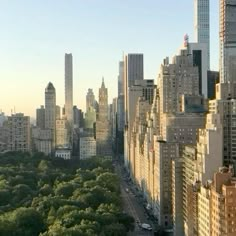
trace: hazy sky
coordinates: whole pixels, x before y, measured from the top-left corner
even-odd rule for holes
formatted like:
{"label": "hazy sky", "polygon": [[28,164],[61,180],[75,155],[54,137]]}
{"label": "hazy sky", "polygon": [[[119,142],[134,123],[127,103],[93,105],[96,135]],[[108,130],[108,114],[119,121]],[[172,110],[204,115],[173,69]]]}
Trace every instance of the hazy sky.
{"label": "hazy sky", "polygon": [[[190,41],[194,41],[193,34],[193,0],[172,0],[168,1],[158,0],[40,0],[0,0],[0,84],[1,88],[0,95],[0,108],[8,115],[15,106],[16,112],[23,112],[27,115],[35,116],[35,109],[44,103],[44,89],[50,80],[56,88],[57,98],[57,104],[62,106],[64,102],[64,54],[72,52],[73,56],[74,76],[74,104],[83,109],[85,108],[85,98],[88,88],[93,88],[96,97],[104,75],[109,95],[109,103],[117,94],[118,61],[122,59],[122,53],[144,53],[144,74],[146,79],[156,79],[160,65],[164,57],[174,55],[183,41],[183,35],[187,32],[190,36]],[[211,0],[211,69],[218,69],[218,0]]]}

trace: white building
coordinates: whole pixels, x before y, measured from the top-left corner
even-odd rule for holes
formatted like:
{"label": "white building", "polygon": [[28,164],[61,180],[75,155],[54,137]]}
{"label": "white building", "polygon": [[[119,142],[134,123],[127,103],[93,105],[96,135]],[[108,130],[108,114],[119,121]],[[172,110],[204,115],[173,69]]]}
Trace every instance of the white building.
{"label": "white building", "polygon": [[160,113],[175,113],[181,111],[181,97],[183,94],[192,95],[199,95],[199,75],[197,66],[193,66],[193,60],[192,55],[189,55],[187,49],[183,49],[185,50],[180,50],[179,54],[173,57],[172,63],[169,63],[169,58],[164,59],[163,63],[160,69],[160,73],[158,77],[158,84],[160,99]]}
{"label": "white building", "polygon": [[80,159],[86,159],[91,157],[96,156],[96,139],[95,141],[94,137],[81,137],[80,140]]}
{"label": "white building", "polygon": [[134,123],[134,122],[136,115],[136,106],[138,101],[140,97],[147,101],[150,104],[152,104],[154,96],[154,93],[156,86],[154,83],[154,80],[136,80],[132,82],[133,84],[128,89],[128,95],[127,112],[126,114],[127,116],[124,139],[124,158],[126,168],[129,163],[130,159],[130,144],[131,134]]}
{"label": "white building", "polygon": [[67,120],[65,119],[60,119],[56,120],[56,146],[59,147],[65,147],[67,146],[68,148],[69,144],[68,135],[68,131],[66,126],[67,124]]}
{"label": "white building", "polygon": [[211,192],[209,187],[204,187],[202,185],[198,194],[198,234],[201,236],[207,236],[212,235],[211,232],[211,211],[212,211],[210,203],[211,196]]}
{"label": "white building", "polygon": [[57,158],[61,158],[65,160],[70,160],[72,156],[71,149],[65,149],[61,148],[63,149],[56,149],[55,152],[55,157]]}
{"label": "white building", "polygon": [[52,131],[49,129],[41,129],[38,127],[33,127],[32,129],[32,133],[33,149],[34,149],[39,152],[42,152],[46,155],[51,155],[52,151]]}

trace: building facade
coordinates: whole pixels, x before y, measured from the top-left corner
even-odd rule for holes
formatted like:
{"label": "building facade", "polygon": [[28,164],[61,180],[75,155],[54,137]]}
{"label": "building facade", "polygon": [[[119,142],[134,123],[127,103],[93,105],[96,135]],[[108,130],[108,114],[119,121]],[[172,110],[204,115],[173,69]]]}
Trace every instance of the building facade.
{"label": "building facade", "polygon": [[129,122],[128,121],[127,113],[128,111],[128,105],[129,97],[128,92],[129,88],[133,85],[135,80],[143,80],[144,78],[143,58],[143,54],[129,54],[124,56],[124,103],[125,119],[125,123]]}
{"label": "building facade", "polygon": [[8,116],[7,122],[8,132],[8,150],[13,151],[18,151],[27,152],[31,151],[31,147],[30,130],[30,117],[28,116],[24,116],[24,114],[22,113],[18,113],[14,114],[10,115],[12,116]]}
{"label": "building facade", "polygon": [[207,74],[207,98],[211,100],[216,98],[216,94],[215,92],[216,88],[216,84],[219,83],[219,72],[217,71],[208,71]]}
{"label": "building facade", "polygon": [[48,129],[41,129],[38,127],[33,127],[31,131],[33,147],[33,151],[36,151],[44,153],[46,155],[50,156],[52,153],[52,130]]}
{"label": "building facade", "polygon": [[65,119],[59,119],[57,120],[56,121],[56,146],[59,147],[68,147],[69,145],[67,125],[67,120]]}
{"label": "building facade", "polygon": [[41,107],[36,110],[36,126],[42,129],[45,129],[45,109],[43,105],[41,105]]}
{"label": "building facade", "polygon": [[95,96],[92,89],[89,88],[86,96],[86,112],[88,112],[90,108],[90,107],[95,108]]}
{"label": "building facade", "polygon": [[73,58],[71,53],[69,54],[65,54],[65,114],[66,118],[70,124],[73,124]]}
{"label": "building facade", "polygon": [[206,44],[207,50],[207,61],[206,65],[208,70],[210,67],[210,0],[194,0],[194,31],[195,41],[198,43],[202,43]]}
{"label": "building facade", "polygon": [[97,155],[106,156],[111,156],[112,154],[111,130],[111,125],[108,119],[108,91],[106,87],[105,86],[104,79],[103,79],[101,87],[99,90],[99,111],[96,123],[96,150]]}
{"label": "building facade", "polygon": [[91,157],[96,156],[96,139],[95,141],[94,137],[81,137],[80,140],[80,159],[86,159]]}
{"label": "building facade", "polygon": [[45,129],[47,129],[51,130],[51,139],[52,145],[51,143],[52,151],[55,147],[56,137],[56,91],[52,83],[50,82],[49,82],[45,90]]}
{"label": "building facade", "polygon": [[235,82],[236,78],[235,76],[236,72],[236,35],[235,31],[236,27],[236,0],[220,0],[220,30],[219,34],[220,40],[220,79],[221,83],[225,83],[231,81],[231,82]]}

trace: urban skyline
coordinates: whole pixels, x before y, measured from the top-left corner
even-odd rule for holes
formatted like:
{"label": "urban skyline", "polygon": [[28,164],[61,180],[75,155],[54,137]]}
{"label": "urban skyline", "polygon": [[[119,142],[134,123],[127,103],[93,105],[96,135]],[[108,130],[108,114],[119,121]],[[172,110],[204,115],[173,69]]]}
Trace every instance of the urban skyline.
{"label": "urban skyline", "polygon": [[[172,37],[166,39],[164,51],[161,62],[147,60],[147,65],[156,64],[159,68],[154,77],[145,71],[145,67],[147,51],[139,45],[148,45],[156,55],[156,48],[143,32],[151,30],[144,27],[152,18],[152,13],[148,21],[142,14],[151,7],[137,3],[132,9],[131,0],[126,5],[130,7],[130,18],[124,17],[118,25],[116,21],[106,22],[107,16],[102,18],[103,23],[111,26],[109,34],[105,36],[109,43],[103,49],[103,54],[92,53],[93,44],[87,45],[85,54],[77,51],[65,52],[64,77],[64,93],[57,89],[57,83],[51,78],[45,83],[44,96],[44,106],[41,102],[34,107],[36,115],[36,124],[30,122],[30,118],[23,109],[6,114],[0,110],[0,163],[2,176],[0,205],[3,211],[0,215],[0,235],[11,235],[11,232],[25,232],[31,235],[54,235],[55,231],[59,235],[82,234],[86,235],[175,236],[235,236],[236,232],[236,52],[236,0],[218,0],[218,15],[219,22],[218,35],[214,37],[210,36],[212,25],[209,29],[209,0],[192,0],[194,24],[191,25],[196,37],[192,39],[191,32],[174,36],[175,31],[180,32],[184,25],[179,26],[174,17],[178,13],[180,20],[190,13],[190,8],[183,8],[182,1],[178,4],[173,3],[166,13],[164,5],[152,4],[163,9],[161,33],[168,29]],[[131,30],[127,33],[124,29],[116,40],[117,48],[121,46],[124,37],[128,44],[136,45],[133,50],[128,49],[123,51],[121,58],[116,60],[116,75],[109,77],[107,71],[113,72],[111,61],[103,68],[102,64],[106,62],[105,57],[117,53],[110,48],[112,30],[118,30],[122,22]],[[85,79],[79,84],[85,94],[80,93],[74,84],[80,80],[74,76],[74,71],[81,69],[89,74],[97,74],[101,69],[106,72],[96,81]],[[84,59],[89,58],[85,68],[79,67],[74,60],[75,54]],[[124,5],[113,3],[105,6],[114,10],[114,15],[121,10]],[[99,32],[98,37],[93,39],[97,47],[101,33],[98,26],[93,33]],[[77,105],[76,96],[85,102],[87,106]],[[33,174],[37,179],[29,182],[27,177]],[[21,211],[25,212],[30,211],[29,217],[22,217]],[[213,67],[215,59],[219,62],[219,70]],[[37,95],[44,92],[38,88],[33,91]],[[217,53],[213,42],[219,42]],[[58,177],[57,172],[61,165],[63,170]],[[81,6],[94,6],[98,3],[90,5],[81,2]],[[27,92],[31,91],[30,84],[26,84]],[[73,25],[64,23],[67,27],[64,33]],[[98,14],[102,13],[91,8],[91,12]],[[135,24],[130,26],[128,19],[132,19]],[[90,23],[96,18],[89,19],[83,24]],[[99,18],[93,26],[97,26],[101,23]],[[33,170],[29,173],[24,164]],[[41,221],[36,229],[33,224]],[[92,64],[100,56],[96,66]],[[132,31],[133,41],[128,37]],[[143,9],[134,13],[141,5]],[[158,42],[158,47],[162,40],[160,35]],[[64,6],[66,13],[65,5],[59,2],[59,7]],[[106,3],[100,0],[101,7]],[[7,93],[16,95],[13,90]],[[69,179],[63,172],[70,174]],[[39,220],[32,220],[35,215]],[[108,221],[109,227],[103,224]],[[33,229],[36,233],[28,233]],[[22,236],[26,233],[16,233]],[[26,95],[22,89],[21,94]]]}
{"label": "urban skyline", "polygon": [[[63,66],[64,62],[63,55],[69,52],[73,53],[74,65],[74,104],[85,111],[85,96],[88,88],[94,88],[96,99],[98,95],[98,89],[100,85],[100,81],[103,75],[109,90],[109,103],[113,100],[111,94],[117,94],[117,77],[118,73],[117,64],[122,58],[122,53],[144,53],[144,79],[154,79],[155,84],[162,58],[176,51],[176,47],[181,46],[185,32],[190,35],[190,41],[194,41],[193,30],[193,2],[184,0],[179,3],[174,3],[173,9],[161,2],[136,3],[134,7],[135,11],[129,11],[133,1],[126,3],[106,3],[102,1],[93,4],[91,9],[91,3],[85,3],[81,1],[71,2],[70,6],[60,1],[51,16],[52,4],[48,3],[45,15],[41,16],[40,11],[44,9],[40,3],[29,4],[25,10],[15,1],[5,4],[1,2],[1,22],[9,22],[9,28],[4,23],[0,59],[2,66],[0,75],[4,81],[4,90],[0,96],[0,109],[7,114],[14,110],[23,112],[35,118],[35,107],[44,103],[43,95],[38,91],[42,91],[50,80],[59,94],[64,93],[63,79],[64,75]],[[218,4],[211,3],[210,9],[211,23],[210,21],[211,38],[218,39]],[[218,69],[218,43],[216,39],[211,44],[211,69]],[[72,7],[77,9],[89,21],[82,24],[78,19]],[[177,9],[184,8],[189,10],[179,18]],[[59,19],[65,6],[65,12],[71,12],[71,17],[63,17]],[[61,107],[64,105],[63,96],[58,96],[58,103]],[[60,22],[64,27],[67,22],[70,27],[57,29]],[[28,21],[34,12],[35,17],[34,24]],[[15,17],[19,18],[15,26],[12,25]],[[34,35],[30,39],[21,34]],[[176,27],[181,31],[168,30]],[[55,31],[55,35],[50,34],[50,29]],[[72,40],[64,35],[73,35]],[[79,31],[75,27],[77,22],[80,34],[75,32]],[[121,36],[126,32],[126,40]],[[176,43],[171,42],[176,37]],[[12,90],[11,95],[6,91]],[[95,10],[98,3],[99,10]],[[173,17],[180,20],[173,21]],[[108,15],[102,13],[108,11]],[[161,23],[165,18],[165,24]],[[167,17],[163,16],[164,12]]]}

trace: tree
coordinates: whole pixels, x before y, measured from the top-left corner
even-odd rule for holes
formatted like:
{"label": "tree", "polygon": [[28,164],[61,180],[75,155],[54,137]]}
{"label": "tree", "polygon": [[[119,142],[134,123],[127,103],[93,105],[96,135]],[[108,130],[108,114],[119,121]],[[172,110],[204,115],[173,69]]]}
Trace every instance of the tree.
{"label": "tree", "polygon": [[42,171],[47,171],[50,167],[50,162],[46,160],[41,160],[38,165],[38,170],[44,172]]}
{"label": "tree", "polygon": [[0,235],[5,235],[24,236],[35,236],[39,235],[39,233],[44,231],[45,229],[45,225],[42,217],[37,211],[32,208],[19,208],[11,212],[5,214],[1,216],[0,223]]}
{"label": "tree", "polygon": [[103,158],[94,158],[84,161],[63,161],[46,157],[38,153],[33,155],[15,152],[0,155],[0,235],[15,236],[32,236],[36,235],[47,236],[71,235],[88,236],[125,235],[125,231],[132,229],[133,225],[133,219],[122,213],[118,177],[112,173],[113,169],[111,161]]}
{"label": "tree", "polygon": [[124,225],[117,223],[111,223],[113,224],[106,225],[103,229],[101,235],[107,236],[105,235],[114,236],[125,236],[126,234],[126,227],[125,229]]}
{"label": "tree", "polygon": [[5,188],[6,189],[0,189],[0,206],[3,206],[9,204],[12,198],[12,195],[9,189]]}
{"label": "tree", "polygon": [[48,184],[44,184],[43,187],[42,186],[39,190],[39,193],[43,195],[44,196],[53,195],[54,193],[52,187]]}
{"label": "tree", "polygon": [[32,190],[31,189],[28,185],[22,184],[21,184],[14,186],[14,187],[12,192],[14,196],[14,203],[16,203],[26,199],[28,197],[32,196],[33,194]]}
{"label": "tree", "polygon": [[73,184],[64,182],[65,183],[59,183],[56,188],[55,193],[56,195],[61,196],[68,198],[69,197],[73,194],[74,188]]}
{"label": "tree", "polygon": [[106,172],[102,174],[97,177],[97,181],[99,185],[106,188],[112,192],[116,192],[118,193],[120,188],[119,185],[119,180],[117,175],[109,172]]}

